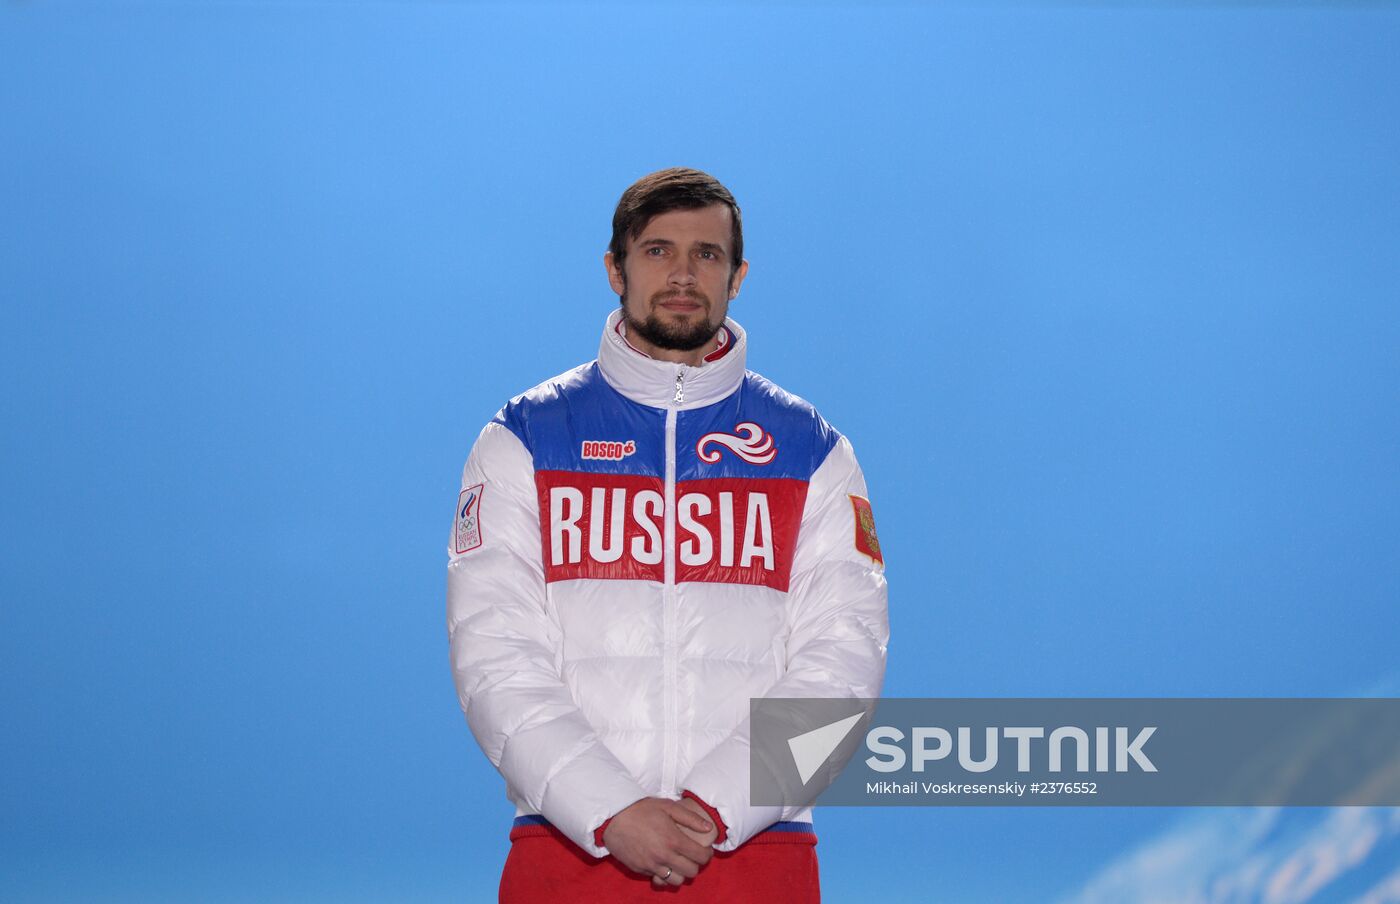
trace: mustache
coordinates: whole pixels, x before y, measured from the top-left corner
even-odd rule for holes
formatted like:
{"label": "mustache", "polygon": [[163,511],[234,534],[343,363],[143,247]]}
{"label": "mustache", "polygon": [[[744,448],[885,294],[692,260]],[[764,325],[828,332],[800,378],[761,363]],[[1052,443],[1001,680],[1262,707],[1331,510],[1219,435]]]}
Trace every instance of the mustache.
{"label": "mustache", "polygon": [[652,304],[660,304],[668,302],[684,300],[698,303],[707,308],[710,307],[710,300],[705,295],[693,290],[680,291],[672,290],[655,293],[650,299]]}

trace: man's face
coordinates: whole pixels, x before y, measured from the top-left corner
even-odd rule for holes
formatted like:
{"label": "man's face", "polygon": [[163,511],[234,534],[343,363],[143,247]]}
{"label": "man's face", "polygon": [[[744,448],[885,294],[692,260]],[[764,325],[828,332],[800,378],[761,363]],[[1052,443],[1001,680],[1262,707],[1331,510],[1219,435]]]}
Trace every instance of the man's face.
{"label": "man's face", "polygon": [[610,253],[604,256],[611,286],[622,298],[623,315],[631,337],[649,353],[660,350],[681,353],[707,350],[725,318],[729,301],[737,295],[748,265],[741,261],[735,270],[731,256],[732,213],[726,205],[718,204],[701,208],[672,210],[655,216],[637,236],[629,238],[622,268],[617,266]]}

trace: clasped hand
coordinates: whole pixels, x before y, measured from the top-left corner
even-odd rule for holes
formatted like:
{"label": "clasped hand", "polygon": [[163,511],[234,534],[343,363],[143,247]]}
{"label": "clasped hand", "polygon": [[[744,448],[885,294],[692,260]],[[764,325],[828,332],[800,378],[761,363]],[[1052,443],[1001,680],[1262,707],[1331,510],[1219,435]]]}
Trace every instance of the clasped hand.
{"label": "clasped hand", "polygon": [[667,885],[677,886],[694,877],[713,855],[712,845],[718,830],[699,805],[690,799],[674,800],[652,797],[640,800],[615,815],[604,832],[603,843],[621,863],[635,872],[651,875],[653,885],[659,887]]}

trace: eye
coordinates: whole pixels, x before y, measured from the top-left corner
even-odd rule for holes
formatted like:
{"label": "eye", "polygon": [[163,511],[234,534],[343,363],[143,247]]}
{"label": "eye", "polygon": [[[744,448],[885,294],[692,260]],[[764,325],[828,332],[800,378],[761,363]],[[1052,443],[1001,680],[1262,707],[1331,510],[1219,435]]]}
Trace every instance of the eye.
{"label": "eye", "polygon": [[647,256],[659,257],[664,253],[665,249],[660,246],[650,246],[645,252]]}

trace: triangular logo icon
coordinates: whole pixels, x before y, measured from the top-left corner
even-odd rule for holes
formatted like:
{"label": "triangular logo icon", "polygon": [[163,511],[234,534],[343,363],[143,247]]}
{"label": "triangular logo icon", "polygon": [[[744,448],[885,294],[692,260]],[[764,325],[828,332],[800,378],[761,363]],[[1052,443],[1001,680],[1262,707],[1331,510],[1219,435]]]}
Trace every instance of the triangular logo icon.
{"label": "triangular logo icon", "polygon": [[855,724],[863,717],[864,713],[858,713],[789,739],[788,743],[802,782],[805,785],[847,735]]}

